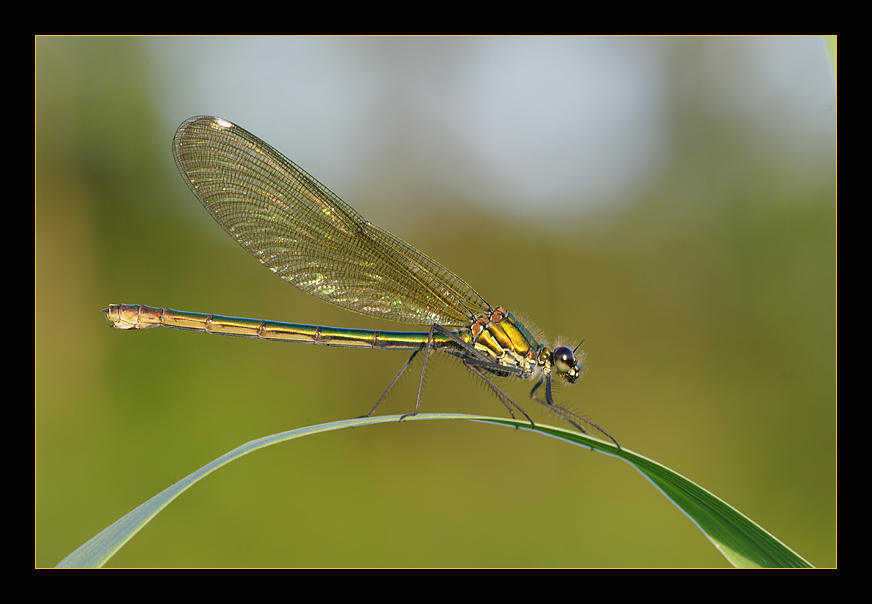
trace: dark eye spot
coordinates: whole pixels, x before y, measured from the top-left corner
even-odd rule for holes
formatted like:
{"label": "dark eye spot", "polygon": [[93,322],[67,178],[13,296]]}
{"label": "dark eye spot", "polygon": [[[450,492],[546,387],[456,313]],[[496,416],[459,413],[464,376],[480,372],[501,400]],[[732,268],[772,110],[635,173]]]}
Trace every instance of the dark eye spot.
{"label": "dark eye spot", "polygon": [[575,366],[576,362],[575,356],[573,350],[565,346],[561,346],[554,350],[553,355],[553,365],[559,373],[566,373]]}

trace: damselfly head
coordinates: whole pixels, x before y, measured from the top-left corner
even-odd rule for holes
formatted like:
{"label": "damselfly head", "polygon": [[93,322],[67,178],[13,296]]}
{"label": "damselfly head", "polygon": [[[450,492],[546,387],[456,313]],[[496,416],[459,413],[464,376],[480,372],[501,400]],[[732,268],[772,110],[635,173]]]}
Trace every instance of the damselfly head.
{"label": "damselfly head", "polygon": [[581,376],[585,369],[581,364],[584,360],[585,356],[583,352],[578,353],[579,344],[574,350],[566,346],[560,346],[555,349],[552,354],[552,368],[570,384],[575,383]]}

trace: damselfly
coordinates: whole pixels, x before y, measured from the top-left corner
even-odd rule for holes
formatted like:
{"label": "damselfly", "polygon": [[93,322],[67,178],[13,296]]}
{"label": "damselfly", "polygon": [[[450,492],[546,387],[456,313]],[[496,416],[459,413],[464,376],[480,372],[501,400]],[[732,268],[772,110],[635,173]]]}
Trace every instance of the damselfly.
{"label": "damselfly", "polygon": [[[584,353],[563,345],[552,350],[538,342],[517,318],[501,307],[490,305],[462,279],[418,250],[364,218],[306,172],[255,135],[221,118],[200,116],[185,120],[172,140],[175,161],[190,189],[228,234],[267,268],[302,290],[341,307],[370,316],[430,326],[427,332],[391,332],[335,328],[220,316],[139,305],[113,305],[102,311],[118,329],[145,329],[160,326],[225,335],[334,346],[413,350],[409,358],[367,415],[372,415],[414,358],[423,351],[423,365],[414,412],[403,416],[418,414],[428,358],[435,350],[453,355],[491,388],[513,417],[516,409],[533,425],[531,417],[488,376],[536,379],[529,396],[585,434],[582,424],[596,428],[619,446],[616,440],[596,424],[553,401],[552,390],[553,373],[572,385],[584,373]],[[536,395],[544,384],[545,400]]]}

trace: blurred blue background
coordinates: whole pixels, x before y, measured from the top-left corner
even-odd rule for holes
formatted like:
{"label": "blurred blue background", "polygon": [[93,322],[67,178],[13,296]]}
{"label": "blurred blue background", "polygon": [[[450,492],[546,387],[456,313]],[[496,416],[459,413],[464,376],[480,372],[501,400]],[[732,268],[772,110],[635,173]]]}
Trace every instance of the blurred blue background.
{"label": "blurred blue background", "polygon": [[[50,567],[105,527],[177,480],[247,440],[293,428],[357,416],[369,409],[405,360],[404,353],[289,345],[161,330],[131,333],[111,330],[99,310],[119,302],[340,327],[410,329],[343,311],[292,288],[255,262],[212,221],[178,176],[169,148],[175,128],[187,117],[204,113],[229,119],[266,140],[365,215],[452,269],[490,301],[529,319],[552,343],[584,341],[589,369],[585,379],[555,396],[609,430],[624,446],[673,468],[729,502],[818,566],[837,566],[837,306],[836,97],[821,38],[35,38],[35,565]],[[111,560],[110,566],[726,566],[726,562],[696,528],[638,473],[619,461],[529,433],[460,422],[414,422],[337,432],[271,448],[230,465],[186,493]],[[501,404],[451,359],[438,357],[428,371],[423,410],[504,415]],[[407,378],[379,410],[386,414],[412,411],[417,380]],[[502,384],[522,403],[532,383]],[[537,421],[557,421],[525,404]]]}

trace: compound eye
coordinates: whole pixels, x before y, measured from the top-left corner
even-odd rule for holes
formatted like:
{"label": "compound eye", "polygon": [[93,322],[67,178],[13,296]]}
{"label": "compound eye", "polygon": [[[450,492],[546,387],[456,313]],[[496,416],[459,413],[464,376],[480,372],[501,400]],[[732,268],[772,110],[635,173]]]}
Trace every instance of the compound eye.
{"label": "compound eye", "polygon": [[557,371],[562,374],[571,370],[576,365],[576,359],[573,350],[565,346],[561,346],[553,351],[553,364]]}

